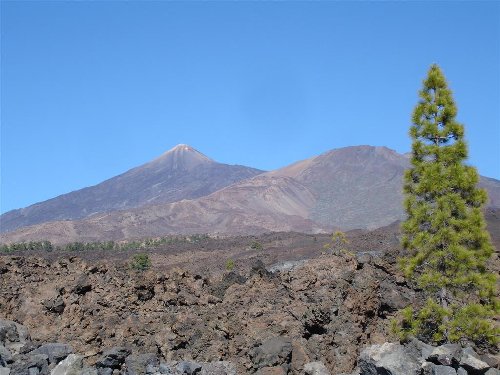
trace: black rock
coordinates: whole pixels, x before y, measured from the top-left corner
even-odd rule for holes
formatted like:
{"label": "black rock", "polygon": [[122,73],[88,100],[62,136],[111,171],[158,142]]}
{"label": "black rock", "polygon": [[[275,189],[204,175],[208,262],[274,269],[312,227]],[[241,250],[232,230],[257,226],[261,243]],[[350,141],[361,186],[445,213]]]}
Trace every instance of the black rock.
{"label": "black rock", "polygon": [[33,354],[43,354],[47,356],[49,364],[56,364],[66,358],[68,355],[73,353],[72,347],[66,344],[56,343],[48,343],[39,347],[31,352]]}
{"label": "black rock", "polygon": [[78,279],[74,286],[72,287],[71,292],[72,292],[79,295],[83,295],[91,291],[92,289],[92,285],[87,276],[83,275],[78,278]]}
{"label": "black rock", "polygon": [[195,362],[189,361],[182,361],[177,364],[176,369],[176,370],[182,374],[185,374],[190,375],[195,374],[201,371],[202,367],[201,364]]}
{"label": "black rock", "polygon": [[457,374],[456,370],[452,367],[441,365],[437,365],[433,363],[429,362],[427,362],[423,365],[422,370],[422,375],[457,375]]}
{"label": "black rock", "polygon": [[0,343],[0,366],[2,366],[6,367],[8,363],[11,363],[12,361],[12,355],[10,351],[2,345]]}
{"label": "black rock", "polygon": [[148,366],[152,366],[157,367],[159,366],[159,360],[156,354],[149,353],[147,354],[133,355],[129,355],[125,360],[126,369],[125,371],[125,375],[143,375],[147,373]]}
{"label": "black rock", "polygon": [[263,262],[260,259],[253,263],[252,266],[250,273],[251,276],[256,275],[258,275],[265,278],[270,278],[274,276],[273,273],[268,271],[265,266]]}
{"label": "black rock", "polygon": [[258,369],[265,367],[277,366],[290,363],[292,350],[292,345],[290,339],[283,337],[273,337],[263,342],[260,346],[253,348],[249,353],[255,368]]}
{"label": "black rock", "polygon": [[48,364],[48,356],[41,354],[36,354],[28,353],[30,354],[25,354],[14,356],[14,361],[11,366],[11,370],[10,375],[49,375]]}
{"label": "black rock", "polygon": [[42,303],[45,308],[50,312],[57,313],[55,314],[60,314],[64,311],[65,307],[65,303],[60,295],[56,296],[58,297],[51,298],[43,301]]}
{"label": "black rock", "polygon": [[435,364],[440,365],[458,367],[459,362],[461,355],[461,349],[460,345],[456,344],[445,344],[435,348],[431,354],[427,359],[429,361]]}
{"label": "black rock", "polygon": [[126,357],[130,355],[131,351],[129,349],[121,347],[114,347],[107,351],[104,352],[100,360],[96,364],[96,368],[101,368],[120,369],[121,365],[125,362]]}

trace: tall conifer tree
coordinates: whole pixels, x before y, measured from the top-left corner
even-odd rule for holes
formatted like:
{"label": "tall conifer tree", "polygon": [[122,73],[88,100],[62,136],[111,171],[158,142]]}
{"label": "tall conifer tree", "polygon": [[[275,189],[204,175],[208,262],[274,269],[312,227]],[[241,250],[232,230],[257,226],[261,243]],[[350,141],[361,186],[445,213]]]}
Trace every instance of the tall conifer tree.
{"label": "tall conifer tree", "polygon": [[457,110],[443,73],[437,65],[432,65],[419,93],[420,99],[414,110],[410,132],[412,143],[411,168],[406,171],[404,183],[406,220],[402,225],[402,245],[409,255],[401,260],[406,276],[412,278],[428,295],[427,303],[417,312],[409,308],[404,310],[403,332],[410,333],[428,341],[439,342],[473,341],[477,344],[486,345],[497,342],[498,332],[490,318],[498,309],[495,297],[496,276],[486,270],[486,263],[493,251],[481,208],[487,200],[487,192],[477,187],[479,177],[475,168],[464,164],[467,157],[467,146],[464,140],[464,126],[455,120]]}

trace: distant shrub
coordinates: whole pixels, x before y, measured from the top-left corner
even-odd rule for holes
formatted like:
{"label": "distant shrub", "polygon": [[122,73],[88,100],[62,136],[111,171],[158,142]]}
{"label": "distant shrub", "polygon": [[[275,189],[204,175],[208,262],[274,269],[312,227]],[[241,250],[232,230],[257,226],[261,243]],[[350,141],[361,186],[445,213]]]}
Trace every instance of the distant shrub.
{"label": "distant shrub", "polygon": [[251,249],[256,250],[263,250],[263,246],[260,242],[256,241],[252,241],[251,245],[250,246]]}
{"label": "distant shrub", "polygon": [[345,233],[340,231],[335,231],[337,232],[333,233],[329,243],[328,243],[324,245],[324,249],[330,252],[331,254],[336,255],[347,254],[349,253],[346,247],[349,242],[346,237]]}
{"label": "distant shrub", "polygon": [[130,264],[133,269],[140,271],[144,271],[150,268],[151,266],[151,261],[149,255],[144,253],[140,253],[133,256],[132,259],[131,264]]}
{"label": "distant shrub", "polygon": [[51,242],[47,241],[29,241],[31,242],[26,242],[7,244],[2,244],[0,247],[0,252],[7,252],[28,251],[36,251],[41,250],[49,252],[55,249]]}
{"label": "distant shrub", "polygon": [[235,265],[235,263],[233,259],[228,259],[226,262],[226,270],[230,271],[234,269]]}

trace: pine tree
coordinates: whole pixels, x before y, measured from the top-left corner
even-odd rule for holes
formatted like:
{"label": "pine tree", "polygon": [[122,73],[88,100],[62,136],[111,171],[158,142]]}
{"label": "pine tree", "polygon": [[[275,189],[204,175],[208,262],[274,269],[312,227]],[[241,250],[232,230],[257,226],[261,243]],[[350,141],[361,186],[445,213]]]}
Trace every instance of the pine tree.
{"label": "pine tree", "polygon": [[418,312],[409,307],[403,311],[403,332],[431,342],[457,342],[472,341],[482,346],[496,344],[499,332],[490,318],[499,311],[495,296],[496,276],[487,270],[486,263],[492,254],[493,250],[481,208],[488,198],[484,190],[477,188],[478,176],[476,169],[464,163],[467,158],[467,146],[464,140],[464,126],[455,120],[457,110],[443,73],[437,65],[432,65],[419,93],[420,99],[414,110],[410,132],[412,143],[411,168],[406,171],[404,182],[405,204],[407,219],[402,225],[402,244],[408,255],[401,262],[405,275],[415,281],[428,296],[427,302]]}

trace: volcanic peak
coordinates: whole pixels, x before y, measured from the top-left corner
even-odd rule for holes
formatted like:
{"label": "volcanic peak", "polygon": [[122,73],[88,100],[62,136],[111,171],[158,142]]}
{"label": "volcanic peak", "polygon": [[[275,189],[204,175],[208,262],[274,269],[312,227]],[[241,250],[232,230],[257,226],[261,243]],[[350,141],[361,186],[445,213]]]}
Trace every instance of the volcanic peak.
{"label": "volcanic peak", "polygon": [[189,170],[201,164],[213,163],[214,161],[194,148],[186,144],[178,144],[176,146],[162,154],[162,155],[153,161],[154,164],[159,163],[164,165],[168,165],[170,168],[180,170],[178,169]]}

